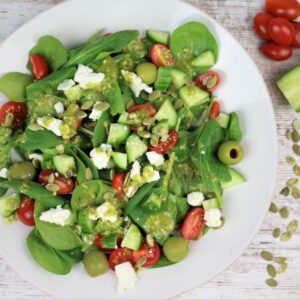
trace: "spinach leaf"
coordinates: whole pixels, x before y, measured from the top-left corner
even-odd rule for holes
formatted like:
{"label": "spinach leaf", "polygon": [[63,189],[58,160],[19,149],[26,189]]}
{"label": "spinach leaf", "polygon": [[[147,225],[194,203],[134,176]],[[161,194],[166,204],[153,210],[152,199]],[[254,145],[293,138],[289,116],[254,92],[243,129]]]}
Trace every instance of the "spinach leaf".
{"label": "spinach leaf", "polygon": [[232,140],[240,142],[241,141],[243,136],[240,126],[239,118],[237,114],[235,112],[231,112],[233,113],[230,113],[230,120],[229,125],[227,131],[226,140]]}
{"label": "spinach leaf", "polygon": [[6,188],[4,188],[0,187],[0,197],[3,197],[6,193],[8,189]]}
{"label": "spinach leaf", "polygon": [[110,115],[108,110],[107,110],[103,112],[102,113],[99,119],[97,120],[94,131],[93,136],[92,143],[93,141],[93,147],[95,148],[99,146],[107,140],[107,135],[108,137],[107,130],[108,126],[110,122]]}
{"label": "spinach leaf", "polygon": [[152,269],[156,268],[160,268],[168,266],[175,264],[177,263],[169,261],[165,255],[161,255],[158,262],[154,265],[148,268]]}
{"label": "spinach leaf", "polygon": [[76,249],[66,250],[68,251],[56,250],[56,251],[63,259],[71,263],[72,265],[81,262],[83,258],[83,253],[81,250],[81,248],[74,248]]}
{"label": "spinach leaf", "polygon": [[25,74],[17,72],[13,72],[5,74],[0,78],[0,92],[1,92],[8,98],[13,101],[16,101],[25,102],[26,96],[26,86],[33,82],[33,77],[29,74]]}
{"label": "spinach leaf", "polygon": [[110,35],[101,39],[95,43],[89,44],[83,48],[79,51],[74,50],[74,55],[65,63],[64,67],[72,66],[80,64],[88,64],[92,62],[97,59],[99,60],[112,53],[120,51],[138,36],[138,31],[134,30],[125,30],[123,31],[117,32]]}
{"label": "spinach leaf", "polygon": [[125,111],[125,106],[119,85],[117,81],[116,80],[113,84],[111,89],[108,94],[108,101],[110,104],[110,111],[112,116],[114,116],[118,114],[120,114]]}
{"label": "spinach leaf", "polygon": [[10,181],[0,181],[0,188],[10,188],[14,189],[17,193],[21,193],[36,200],[36,201],[49,208],[59,206],[57,205],[62,205],[65,203],[63,198],[60,196],[55,195],[46,189],[40,184],[35,182],[27,181],[19,181],[14,180]]}
{"label": "spinach leaf", "polygon": [[184,197],[178,197],[177,195],[176,200],[177,212],[176,223],[178,223],[182,222],[185,216],[189,209],[189,206],[186,198]]}
{"label": "spinach leaf", "polygon": [[46,243],[37,232],[34,228],[28,236],[26,241],[27,247],[33,258],[41,267],[50,272],[55,274],[62,275],[66,275],[71,271],[72,267],[72,263],[66,259],[62,257],[59,253],[48,245]]}
{"label": "spinach leaf", "polygon": [[48,35],[40,37],[36,45],[30,50],[29,54],[38,54],[42,56],[46,60],[52,71],[56,71],[58,69],[67,61],[68,57],[68,53],[63,44],[56,38],[52,36]]}

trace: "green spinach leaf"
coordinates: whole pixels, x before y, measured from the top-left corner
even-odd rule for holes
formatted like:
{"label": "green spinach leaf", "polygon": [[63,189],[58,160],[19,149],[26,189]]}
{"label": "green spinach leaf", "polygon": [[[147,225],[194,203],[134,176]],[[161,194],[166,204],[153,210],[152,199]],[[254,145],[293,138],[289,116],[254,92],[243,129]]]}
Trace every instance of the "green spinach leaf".
{"label": "green spinach leaf", "polygon": [[99,146],[107,140],[107,135],[108,137],[107,130],[108,126],[110,122],[110,115],[108,110],[107,110],[103,112],[102,113],[99,119],[97,120],[94,131],[93,136],[92,143],[93,141],[93,147],[95,148]]}
{"label": "green spinach leaf", "polygon": [[125,103],[124,103],[122,95],[121,90],[117,81],[116,80],[113,84],[111,89],[108,94],[108,101],[110,104],[110,111],[112,116],[114,116],[118,114],[120,114],[125,111]]}
{"label": "green spinach leaf", "polygon": [[161,255],[159,261],[154,265],[148,268],[151,268],[149,269],[159,268],[166,267],[171,265],[176,264],[176,263],[169,261],[165,255]]}
{"label": "green spinach leaf", "polygon": [[240,142],[241,141],[243,136],[240,126],[239,118],[237,114],[235,112],[231,112],[233,113],[230,113],[230,120],[229,125],[227,131],[226,140],[232,140]]}

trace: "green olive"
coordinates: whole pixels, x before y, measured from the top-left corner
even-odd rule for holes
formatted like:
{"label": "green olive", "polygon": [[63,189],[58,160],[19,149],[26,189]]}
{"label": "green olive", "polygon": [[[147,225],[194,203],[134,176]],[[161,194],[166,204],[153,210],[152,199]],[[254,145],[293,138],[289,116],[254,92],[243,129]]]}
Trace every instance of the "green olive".
{"label": "green olive", "polygon": [[241,145],[238,142],[234,141],[228,141],[221,144],[221,145],[218,150],[218,156],[219,158],[224,164],[229,165],[233,165],[238,163],[242,160],[243,156],[243,149]]}
{"label": "green olive", "polygon": [[163,251],[166,257],[172,262],[178,262],[182,260],[188,255],[189,249],[189,241],[185,239],[182,237],[171,237],[166,240],[166,241],[163,246]]}
{"label": "green olive", "polygon": [[151,63],[146,62],[138,65],[136,68],[137,75],[140,77],[145,84],[151,84],[155,82],[157,77],[157,69],[155,65]]}
{"label": "green olive", "polygon": [[33,180],[36,174],[36,169],[32,163],[27,161],[25,161],[21,162],[15,163],[10,166],[8,170],[8,179],[11,180]]}
{"label": "green olive", "polygon": [[109,270],[109,265],[106,257],[104,253],[101,252],[96,250],[97,251],[92,251],[87,254],[84,258],[83,261],[86,272],[92,277],[96,277],[105,273]]}

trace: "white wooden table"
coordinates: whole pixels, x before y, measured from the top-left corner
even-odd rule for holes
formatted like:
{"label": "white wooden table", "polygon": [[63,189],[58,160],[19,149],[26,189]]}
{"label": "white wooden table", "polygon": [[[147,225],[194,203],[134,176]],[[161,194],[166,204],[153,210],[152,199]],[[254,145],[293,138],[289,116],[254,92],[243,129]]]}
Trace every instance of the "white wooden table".
{"label": "white wooden table", "polygon": [[[279,216],[268,213],[260,230],[243,255],[221,274],[203,285],[179,295],[177,299],[300,299],[300,229],[289,242],[281,242],[272,238],[272,229],[280,225],[283,229],[289,221],[282,221]],[[253,16],[263,7],[264,0],[186,0],[190,3],[198,7],[212,16],[228,29],[241,43],[250,54],[262,72],[270,91],[277,119],[278,135],[279,164],[277,175],[277,182],[273,196],[273,200],[280,206],[287,205],[291,208],[291,219],[300,217],[300,201],[293,200],[291,197],[285,198],[279,195],[280,190],[284,187],[285,183],[293,174],[291,168],[285,161],[285,156],[291,152],[291,145],[285,140],[285,131],[290,125],[292,120],[297,117],[280,94],[275,85],[275,80],[290,68],[300,62],[300,51],[299,49],[290,61],[279,63],[270,62],[260,55],[258,49],[260,42],[253,32],[252,27]],[[20,26],[41,12],[63,1],[61,0],[0,0],[0,42],[2,41]],[[54,298],[37,289],[17,274],[0,257],[0,299],[48,299]],[[276,254],[288,257],[289,268],[284,274],[278,277],[279,286],[274,289],[267,287],[264,282],[267,277],[266,264],[259,256],[261,250],[270,250]]]}

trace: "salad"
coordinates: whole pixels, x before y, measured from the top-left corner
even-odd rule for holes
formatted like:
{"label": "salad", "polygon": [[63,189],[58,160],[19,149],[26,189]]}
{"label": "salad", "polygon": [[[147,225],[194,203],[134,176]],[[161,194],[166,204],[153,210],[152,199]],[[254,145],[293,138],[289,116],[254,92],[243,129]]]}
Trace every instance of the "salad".
{"label": "salad", "polygon": [[5,222],[19,221],[32,228],[26,240],[27,248],[35,262],[46,270],[59,275],[69,274],[74,264],[82,262],[88,275],[94,277],[104,274],[110,269],[116,273],[119,291],[124,292],[136,284],[138,271],[143,268],[158,268],[178,263],[188,255],[190,242],[201,238],[211,229],[220,229],[225,221],[222,216],[223,190],[245,182],[245,178],[231,167],[243,159],[242,136],[238,115],[234,112],[224,113],[213,93],[222,81],[220,75],[211,69],[218,60],[218,44],[205,25],[197,22],[190,22],[179,27],[173,32],[146,30],[146,37],[141,38],[135,29],[104,34],[102,29],[75,49],[67,50],[59,40],[49,35],[41,37],[29,52],[27,67],[30,73],[11,72],[0,77],[0,90],[9,100],[0,107],[0,212]]}

